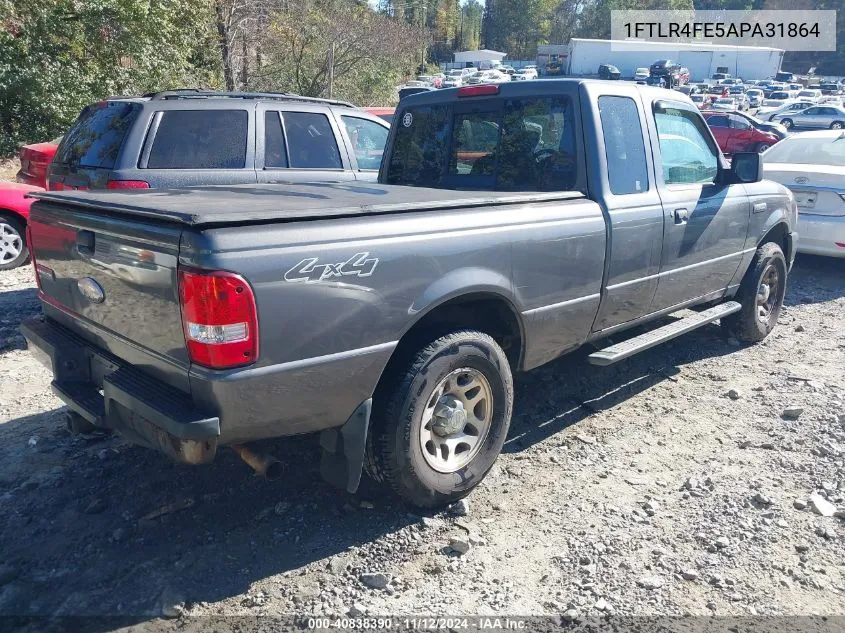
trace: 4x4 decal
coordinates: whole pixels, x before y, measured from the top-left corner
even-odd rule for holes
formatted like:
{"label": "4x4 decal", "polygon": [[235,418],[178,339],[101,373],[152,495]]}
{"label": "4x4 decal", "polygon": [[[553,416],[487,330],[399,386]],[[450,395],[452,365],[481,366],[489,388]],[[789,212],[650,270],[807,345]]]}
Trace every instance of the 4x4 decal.
{"label": "4x4 decal", "polygon": [[285,273],[284,279],[289,282],[317,282],[335,277],[352,276],[367,277],[372,275],[379,262],[379,258],[370,258],[368,252],[355,254],[346,261],[332,264],[318,264],[319,258],[306,258],[299,262]]}

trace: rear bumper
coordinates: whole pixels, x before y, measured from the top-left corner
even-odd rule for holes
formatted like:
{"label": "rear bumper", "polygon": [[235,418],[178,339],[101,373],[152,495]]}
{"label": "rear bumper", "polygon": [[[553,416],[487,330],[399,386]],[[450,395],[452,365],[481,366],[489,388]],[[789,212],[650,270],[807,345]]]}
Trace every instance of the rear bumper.
{"label": "rear bumper", "polygon": [[839,246],[839,244],[845,245],[845,216],[828,216],[799,213],[799,219],[798,226],[801,237],[798,247],[798,252],[826,256],[845,257],[845,246]]}
{"label": "rear bumper", "polygon": [[72,410],[96,426],[119,430],[131,441],[159,450],[177,461],[189,463],[203,463],[211,461],[214,457],[220,432],[219,418],[197,409],[189,395],[140,371],[133,366],[101,349],[91,345],[66,328],[47,318],[38,317],[25,320],[20,329],[28,342],[30,350],[54,373],[53,390]]}

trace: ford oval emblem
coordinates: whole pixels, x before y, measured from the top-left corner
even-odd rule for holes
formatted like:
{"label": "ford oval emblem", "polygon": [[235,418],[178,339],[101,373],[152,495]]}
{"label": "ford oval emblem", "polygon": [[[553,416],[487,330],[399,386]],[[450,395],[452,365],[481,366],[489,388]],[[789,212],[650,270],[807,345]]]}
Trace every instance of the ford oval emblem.
{"label": "ford oval emblem", "polygon": [[79,278],[77,282],[77,286],[81,294],[93,303],[102,303],[105,299],[105,294],[103,288],[93,279],[89,277]]}
{"label": "ford oval emblem", "polygon": [[809,178],[803,176],[799,176],[794,179],[794,182],[798,184],[806,184],[809,180]]}

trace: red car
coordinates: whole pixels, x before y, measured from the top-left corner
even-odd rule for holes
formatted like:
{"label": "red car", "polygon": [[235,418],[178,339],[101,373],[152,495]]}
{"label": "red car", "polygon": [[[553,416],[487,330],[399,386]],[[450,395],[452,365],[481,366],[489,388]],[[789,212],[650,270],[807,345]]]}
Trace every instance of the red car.
{"label": "red car", "polygon": [[757,129],[744,118],[730,112],[720,112],[704,111],[703,114],[722,152],[728,155],[740,152],[761,152],[778,142],[779,137],[771,133]]}
{"label": "red car", "polygon": [[44,190],[40,187],[20,183],[2,182],[0,186],[0,270],[8,270],[24,264],[30,258],[26,243],[26,224],[33,199],[24,197],[29,192],[35,190]]}
{"label": "red car", "polygon": [[31,144],[22,146],[19,153],[21,167],[16,176],[17,182],[44,188],[46,184],[47,167],[54,158],[61,138],[48,142]]}
{"label": "red car", "polygon": [[17,183],[0,182],[0,270],[8,270],[22,265],[28,261],[29,255],[26,243],[26,226],[33,199],[25,197],[28,192],[46,189],[47,168],[55,155],[61,138],[50,142],[31,144],[22,146],[19,153],[21,167],[16,176]]}

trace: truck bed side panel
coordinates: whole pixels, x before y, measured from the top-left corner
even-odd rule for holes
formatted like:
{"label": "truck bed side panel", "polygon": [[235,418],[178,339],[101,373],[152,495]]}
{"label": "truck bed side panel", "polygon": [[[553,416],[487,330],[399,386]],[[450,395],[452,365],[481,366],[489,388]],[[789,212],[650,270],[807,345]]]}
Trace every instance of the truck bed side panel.
{"label": "truck bed side panel", "polygon": [[[220,403],[222,442],[310,431],[340,426],[362,401],[370,397],[397,342],[423,315],[452,298],[473,293],[502,297],[524,323],[526,367],[555,356],[585,339],[595,314],[602,273],[605,227],[599,206],[585,199],[381,216],[376,219],[346,219],[200,230],[185,229],[180,255],[183,264],[235,271],[247,278],[254,289],[258,310],[261,349],[259,362],[252,368],[222,372],[191,368],[192,393],[196,399]],[[237,429],[226,423],[237,414]]]}

